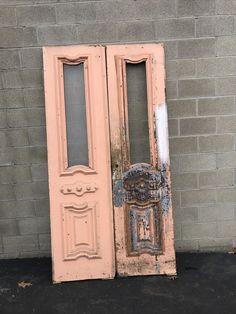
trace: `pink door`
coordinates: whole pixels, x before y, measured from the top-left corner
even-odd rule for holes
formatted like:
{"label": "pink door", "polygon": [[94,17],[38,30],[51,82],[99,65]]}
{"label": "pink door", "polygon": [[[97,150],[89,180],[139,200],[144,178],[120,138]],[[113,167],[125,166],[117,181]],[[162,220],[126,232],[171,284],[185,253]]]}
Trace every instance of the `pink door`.
{"label": "pink door", "polygon": [[44,47],[44,67],[48,154],[50,201],[50,208],[53,272],[53,281],[58,282],[76,280],[102,278],[113,278],[115,271],[114,267],[115,261],[113,244],[114,240],[113,229],[112,195],[111,186],[108,115],[105,60],[105,48],[100,46],[72,46],[68,47]]}
{"label": "pink door", "polygon": [[176,273],[175,260],[171,194],[168,140],[167,110],[165,102],[165,86],[164,53],[162,45],[158,44],[145,44],[141,45],[112,45],[107,47],[107,62],[109,110],[111,145],[113,187],[113,198],[115,225],[116,264],[118,274],[123,276],[132,275],[140,275],[163,274],[173,275]]}

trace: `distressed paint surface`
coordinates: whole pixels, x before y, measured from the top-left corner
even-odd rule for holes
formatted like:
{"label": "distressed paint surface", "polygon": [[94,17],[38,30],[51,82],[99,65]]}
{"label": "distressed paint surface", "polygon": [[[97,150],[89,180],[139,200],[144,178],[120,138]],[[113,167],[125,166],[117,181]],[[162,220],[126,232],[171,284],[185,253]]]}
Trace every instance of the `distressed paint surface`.
{"label": "distressed paint surface", "polygon": [[129,255],[142,254],[142,253],[159,254],[161,250],[161,240],[159,226],[160,226],[159,215],[159,207],[156,205],[151,205],[143,207],[135,205],[132,205],[128,207],[129,220],[130,224],[130,247],[128,247]]}
{"label": "distressed paint surface", "polygon": [[[44,47],[44,67],[46,110],[47,139],[49,176],[51,233],[53,269],[53,282],[101,278],[113,278],[115,273],[113,218],[111,193],[109,133],[106,87],[105,48],[100,46],[70,46],[66,47]],[[63,63],[72,64],[84,63],[84,75],[85,87],[89,166],[83,165],[68,166],[65,108],[63,74]]]}
{"label": "distressed paint surface", "polygon": [[[107,51],[108,79],[109,111],[112,156],[113,186],[117,186],[113,191],[113,197],[117,200],[114,204],[116,259],[117,271],[120,276],[163,274],[176,275],[171,194],[168,137],[167,112],[165,102],[165,88],[164,53],[163,46],[159,44],[146,44],[144,45],[122,45],[108,46]],[[131,165],[129,160],[129,132],[127,128],[128,109],[125,62],[137,63],[146,61],[148,117],[150,148],[150,164],[141,164]]]}

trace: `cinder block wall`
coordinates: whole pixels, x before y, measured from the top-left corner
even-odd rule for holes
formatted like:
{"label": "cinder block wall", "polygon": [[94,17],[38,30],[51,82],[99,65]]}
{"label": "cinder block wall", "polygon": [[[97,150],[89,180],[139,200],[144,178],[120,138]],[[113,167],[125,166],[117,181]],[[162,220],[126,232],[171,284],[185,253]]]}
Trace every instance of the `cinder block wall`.
{"label": "cinder block wall", "polygon": [[174,204],[176,250],[181,251],[227,250],[233,247],[236,236],[236,219],[235,215],[236,189],[234,172],[236,167],[235,136],[236,130],[236,0],[165,0],[109,1],[23,0],[0,0],[0,137],[1,141],[0,158],[0,258],[28,257],[50,255],[50,237],[45,126],[43,81],[42,77],[42,45],[66,45],[71,44],[143,42],[164,42],[166,49],[167,91]]}

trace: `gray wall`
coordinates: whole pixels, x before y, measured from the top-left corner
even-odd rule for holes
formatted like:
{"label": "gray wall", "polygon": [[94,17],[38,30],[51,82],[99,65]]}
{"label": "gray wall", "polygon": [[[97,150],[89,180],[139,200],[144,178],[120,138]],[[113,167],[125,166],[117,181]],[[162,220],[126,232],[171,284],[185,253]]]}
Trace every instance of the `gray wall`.
{"label": "gray wall", "polygon": [[0,0],[0,137],[1,141],[0,162],[0,258],[41,256],[50,255],[49,216],[44,105],[42,70],[42,46],[93,43],[156,41],[166,43],[167,93],[169,117],[170,143],[173,177],[176,250],[226,250],[232,247],[236,238],[236,220],[235,213],[236,191],[234,172],[236,165],[235,140],[236,126],[236,107],[235,103],[236,83],[236,0],[163,0],[111,1],[19,0]]}

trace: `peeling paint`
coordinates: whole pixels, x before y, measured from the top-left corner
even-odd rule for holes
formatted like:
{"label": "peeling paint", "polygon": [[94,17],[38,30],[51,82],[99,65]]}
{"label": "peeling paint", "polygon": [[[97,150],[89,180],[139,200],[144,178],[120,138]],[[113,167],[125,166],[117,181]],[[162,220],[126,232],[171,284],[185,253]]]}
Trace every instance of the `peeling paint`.
{"label": "peeling paint", "polygon": [[162,184],[162,209],[163,215],[167,215],[171,204],[170,191],[169,176],[168,171],[169,173],[169,168],[168,163],[162,163],[161,166]]}
{"label": "peeling paint", "polygon": [[167,108],[166,103],[162,103],[164,104],[156,105],[155,108],[155,112],[156,130],[156,134],[158,150],[158,155],[162,163],[169,163],[169,152],[168,131],[168,123]]}
{"label": "peeling paint", "polygon": [[122,207],[124,200],[123,182],[123,180],[121,179],[114,179],[113,182],[113,200],[115,207]]}
{"label": "peeling paint", "polygon": [[123,178],[125,194],[125,203],[136,203],[157,202],[160,200],[161,196],[161,188],[160,190],[161,182],[161,173],[159,172],[151,166],[146,164],[139,164],[132,167],[126,172],[124,173]]}

